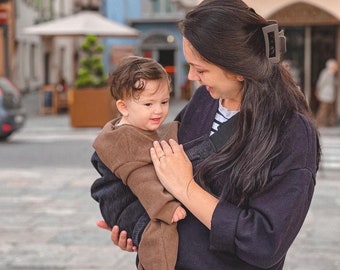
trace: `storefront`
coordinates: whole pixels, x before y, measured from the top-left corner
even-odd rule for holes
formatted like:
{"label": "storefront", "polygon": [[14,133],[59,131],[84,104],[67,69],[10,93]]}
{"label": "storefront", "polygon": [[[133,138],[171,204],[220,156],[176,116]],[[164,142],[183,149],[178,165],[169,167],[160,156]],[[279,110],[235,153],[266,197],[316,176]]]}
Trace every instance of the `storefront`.
{"label": "storefront", "polygon": [[[248,5],[255,9],[256,12],[268,19],[277,20],[279,24],[285,31],[287,39],[287,52],[284,58],[290,60],[297,72],[300,85],[311,105],[313,111],[315,111],[318,105],[315,96],[315,87],[318,76],[320,72],[324,67],[326,61],[330,58],[334,58],[340,61],[340,1],[336,0],[321,1],[317,0],[294,1],[290,0],[273,1],[271,0],[244,0]],[[340,109],[340,95],[338,95],[338,101],[337,110],[339,115]]]}

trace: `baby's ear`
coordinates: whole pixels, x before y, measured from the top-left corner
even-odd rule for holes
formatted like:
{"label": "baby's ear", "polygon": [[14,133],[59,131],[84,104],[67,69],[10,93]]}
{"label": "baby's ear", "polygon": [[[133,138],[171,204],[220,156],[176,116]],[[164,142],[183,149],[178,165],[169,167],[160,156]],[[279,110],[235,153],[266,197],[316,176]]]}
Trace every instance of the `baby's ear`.
{"label": "baby's ear", "polygon": [[124,102],[126,101],[121,100],[117,100],[116,102],[116,106],[119,112],[122,116],[127,116],[128,114],[128,108],[126,103]]}

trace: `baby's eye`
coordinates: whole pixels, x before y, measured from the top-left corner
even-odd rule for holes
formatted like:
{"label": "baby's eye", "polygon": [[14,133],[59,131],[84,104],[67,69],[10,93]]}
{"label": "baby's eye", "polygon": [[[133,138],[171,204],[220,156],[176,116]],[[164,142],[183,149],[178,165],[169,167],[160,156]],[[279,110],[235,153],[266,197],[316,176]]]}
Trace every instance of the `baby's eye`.
{"label": "baby's eye", "polygon": [[145,103],[144,105],[148,107],[152,106],[152,103]]}
{"label": "baby's eye", "polygon": [[165,101],[163,101],[162,104],[168,104],[169,102],[169,100]]}

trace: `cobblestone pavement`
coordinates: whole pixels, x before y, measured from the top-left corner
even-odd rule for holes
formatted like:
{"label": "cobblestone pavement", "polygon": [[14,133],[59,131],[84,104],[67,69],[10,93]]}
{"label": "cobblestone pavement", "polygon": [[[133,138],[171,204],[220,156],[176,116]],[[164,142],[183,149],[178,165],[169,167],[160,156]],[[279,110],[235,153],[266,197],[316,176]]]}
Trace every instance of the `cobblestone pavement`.
{"label": "cobblestone pavement", "polygon": [[[98,131],[97,129],[73,129],[69,127],[67,115],[55,116],[40,116],[30,112],[32,116],[30,123],[7,144],[0,145],[0,270],[87,270],[91,269],[102,270],[126,270],[135,269],[134,265],[135,255],[120,250],[110,242],[109,233],[96,227],[95,222],[101,219],[97,203],[89,197],[89,187],[98,175],[89,164],[75,166],[41,166],[27,161],[28,167],[22,166],[21,154],[14,163],[6,159],[5,151],[19,144],[22,150],[36,143],[48,148],[52,143],[55,147],[68,147],[68,141],[79,146],[79,153],[70,153],[70,158],[74,155],[89,155],[91,151],[91,143]],[[340,129],[335,128],[321,130],[322,142],[326,146],[326,153],[333,153],[332,162],[326,157],[318,176],[314,199],[305,223],[299,235],[288,254],[285,270],[329,270],[340,269],[340,171],[337,166],[335,150],[340,143]],[[185,103],[174,104],[172,114]],[[35,153],[31,153],[32,160]]]}

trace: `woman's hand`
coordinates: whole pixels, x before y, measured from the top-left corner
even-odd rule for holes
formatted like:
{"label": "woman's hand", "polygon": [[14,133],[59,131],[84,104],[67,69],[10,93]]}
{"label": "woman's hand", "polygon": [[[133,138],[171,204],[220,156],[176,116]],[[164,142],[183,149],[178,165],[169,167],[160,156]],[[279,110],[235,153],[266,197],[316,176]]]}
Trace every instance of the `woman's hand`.
{"label": "woman's hand", "polygon": [[97,222],[97,226],[103,229],[105,229],[111,231],[111,239],[113,243],[124,251],[133,252],[137,251],[137,247],[133,245],[132,239],[131,238],[127,238],[127,232],[125,231],[120,232],[118,226],[115,226],[111,229],[107,224],[105,221],[102,220]]}
{"label": "woman's hand", "polygon": [[179,200],[178,196],[181,196],[181,193],[186,192],[188,186],[193,180],[193,172],[192,165],[190,161],[184,151],[182,145],[180,145],[174,140],[170,139],[168,144],[165,140],[160,142],[155,141],[150,151],[152,160],[158,177],[162,184],[171,194]]}
{"label": "woman's hand", "polygon": [[182,145],[180,145],[174,140],[169,140],[169,143],[162,141],[161,143],[157,142],[154,142],[153,146],[150,150],[152,160],[158,177],[164,188],[185,205],[188,210],[195,216],[209,229],[211,229],[211,222],[213,214],[219,200],[203,189],[194,181],[192,165],[184,151]]}

